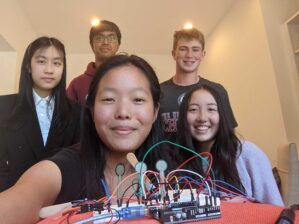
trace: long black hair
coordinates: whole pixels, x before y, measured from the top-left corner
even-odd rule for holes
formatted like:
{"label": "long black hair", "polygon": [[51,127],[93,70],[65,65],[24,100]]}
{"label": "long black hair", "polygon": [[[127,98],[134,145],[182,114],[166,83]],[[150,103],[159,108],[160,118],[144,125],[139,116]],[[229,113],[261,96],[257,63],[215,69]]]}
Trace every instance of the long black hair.
{"label": "long black hair", "polygon": [[38,38],[29,44],[25,52],[22,63],[19,84],[19,90],[17,95],[17,99],[13,107],[11,116],[8,120],[8,124],[13,127],[18,128],[14,126],[19,123],[20,118],[25,121],[27,120],[23,118],[24,110],[30,110],[35,114],[35,106],[34,102],[32,88],[33,90],[33,81],[30,67],[32,58],[34,54],[37,50],[46,49],[52,45],[60,54],[63,59],[63,70],[61,79],[59,83],[53,89],[51,97],[54,97],[55,101],[55,109],[53,109],[58,111],[57,116],[53,117],[53,124],[57,125],[57,127],[61,127],[68,123],[69,119],[69,114],[71,110],[71,105],[67,97],[66,92],[66,58],[64,45],[57,39],[52,37],[47,37],[43,36]]}
{"label": "long black hair", "polygon": [[[242,149],[242,145],[229,122],[221,97],[215,89],[209,85],[200,85],[187,92],[180,106],[177,137],[180,144],[194,150],[199,153],[204,149],[197,148],[196,140],[192,137],[187,120],[188,107],[192,96],[195,91],[203,89],[211,93],[217,103],[218,111],[220,119],[219,124],[219,129],[215,137],[215,141],[211,148],[210,152],[213,157],[213,163],[212,168],[215,174],[216,179],[223,180],[233,185],[239,189],[244,191],[244,188],[241,182],[236,165],[236,160]],[[202,163],[201,159],[195,159],[188,163],[186,168],[190,169],[203,174]],[[180,156],[176,156],[183,161],[195,155],[185,150],[179,150]]]}
{"label": "long black hair", "polygon": [[[95,192],[98,192],[100,187],[100,178],[104,178],[104,170],[106,163],[106,154],[107,148],[99,137],[96,130],[92,115],[99,84],[101,80],[111,69],[127,65],[131,65],[137,68],[142,72],[149,82],[150,89],[155,109],[159,107],[160,91],[160,87],[158,79],[154,70],[144,59],[134,55],[129,56],[127,55],[116,55],[104,62],[98,69],[90,85],[85,108],[84,107],[83,126],[80,148],[80,152],[83,159],[83,164],[86,175],[87,198],[94,198],[98,196]],[[154,144],[161,140],[162,130],[160,117],[158,116],[155,122],[154,122],[150,133],[143,143],[135,152],[138,160],[141,161],[147,150]],[[154,149],[149,155],[145,161],[149,168],[153,169],[155,161],[161,158],[165,159],[164,152],[158,149]]]}

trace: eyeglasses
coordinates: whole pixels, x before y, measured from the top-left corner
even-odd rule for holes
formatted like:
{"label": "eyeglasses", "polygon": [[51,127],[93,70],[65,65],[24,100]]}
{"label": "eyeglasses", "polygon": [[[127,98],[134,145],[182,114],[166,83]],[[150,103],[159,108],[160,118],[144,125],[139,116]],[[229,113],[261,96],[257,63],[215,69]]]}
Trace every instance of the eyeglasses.
{"label": "eyeglasses", "polygon": [[114,34],[106,36],[102,35],[98,35],[94,37],[94,40],[99,43],[104,43],[106,39],[108,43],[112,43],[116,42],[117,38],[116,35],[112,35]]}

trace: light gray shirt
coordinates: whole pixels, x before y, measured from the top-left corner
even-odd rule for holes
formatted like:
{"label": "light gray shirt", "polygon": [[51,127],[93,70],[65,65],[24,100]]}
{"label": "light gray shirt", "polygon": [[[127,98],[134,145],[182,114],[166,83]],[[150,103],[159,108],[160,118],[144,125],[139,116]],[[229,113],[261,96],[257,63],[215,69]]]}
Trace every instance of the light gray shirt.
{"label": "light gray shirt", "polygon": [[46,145],[47,140],[49,131],[50,129],[52,118],[54,109],[55,101],[53,97],[48,96],[44,98],[40,97],[33,89],[33,97],[35,105],[36,111],[43,140],[44,145]]}
{"label": "light gray shirt", "polygon": [[237,169],[242,183],[246,191],[247,196],[255,199],[262,203],[266,203],[280,206],[284,206],[282,198],[272,172],[272,167],[267,156],[266,156],[264,152],[251,142],[247,141],[242,141],[242,152],[238,157],[236,163]]}

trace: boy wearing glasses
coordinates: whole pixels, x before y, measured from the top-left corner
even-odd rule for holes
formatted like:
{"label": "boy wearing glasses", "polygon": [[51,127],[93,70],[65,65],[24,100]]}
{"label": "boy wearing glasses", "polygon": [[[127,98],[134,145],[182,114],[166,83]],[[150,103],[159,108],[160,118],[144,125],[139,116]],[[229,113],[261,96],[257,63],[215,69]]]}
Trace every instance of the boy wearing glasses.
{"label": "boy wearing glasses", "polygon": [[222,85],[203,78],[199,72],[199,67],[205,56],[205,41],[204,36],[200,31],[195,28],[189,29],[182,29],[175,32],[173,42],[172,56],[176,63],[176,71],[173,77],[165,82],[161,83],[161,88],[160,111],[162,117],[164,134],[166,138],[171,141],[176,142],[177,123],[179,115],[179,107],[186,92],[199,85],[205,84],[210,85],[215,88],[222,99],[229,116],[228,119],[230,124],[233,128],[238,127],[232,110],[230,104],[227,92]]}
{"label": "boy wearing glasses", "polygon": [[67,89],[67,94],[70,99],[77,102],[82,105],[84,105],[88,93],[88,89],[91,81],[97,68],[106,60],[115,55],[119,48],[121,41],[121,33],[119,27],[114,23],[106,20],[102,20],[99,25],[91,27],[90,33],[89,35],[90,45],[94,53],[95,57],[95,62],[91,62],[88,64],[85,72],[72,80]]}

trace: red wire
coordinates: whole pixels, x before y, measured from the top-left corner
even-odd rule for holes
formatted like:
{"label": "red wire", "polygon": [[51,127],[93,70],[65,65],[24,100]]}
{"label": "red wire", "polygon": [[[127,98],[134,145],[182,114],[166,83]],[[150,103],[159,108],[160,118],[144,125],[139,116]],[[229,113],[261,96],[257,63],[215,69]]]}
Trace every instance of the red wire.
{"label": "red wire", "polygon": [[[208,171],[207,174],[210,170],[212,165],[213,159],[213,157],[211,153],[209,152],[201,152],[200,155],[208,154],[207,155],[208,157],[210,162],[209,163]],[[183,167],[185,165],[190,161],[196,158],[199,158],[197,157],[199,156],[195,155],[191,157],[186,160],[177,167],[177,169],[179,169]]]}
{"label": "red wire", "polygon": [[[202,152],[198,154],[203,155],[207,154],[206,155],[208,156],[209,166],[206,172],[205,177],[202,182],[203,183],[205,182],[207,178],[209,178],[210,175],[209,175],[212,165],[213,161],[213,157],[211,153],[209,152]],[[195,155],[191,157],[186,160],[177,167],[177,169],[179,169],[183,167],[185,165],[192,160],[196,158],[199,158],[197,157],[199,156]],[[211,188],[213,188],[213,182],[211,182]]]}
{"label": "red wire", "polygon": [[111,212],[111,218],[108,223],[110,224],[112,221],[114,216],[113,212],[111,208],[108,208],[108,211]]}

